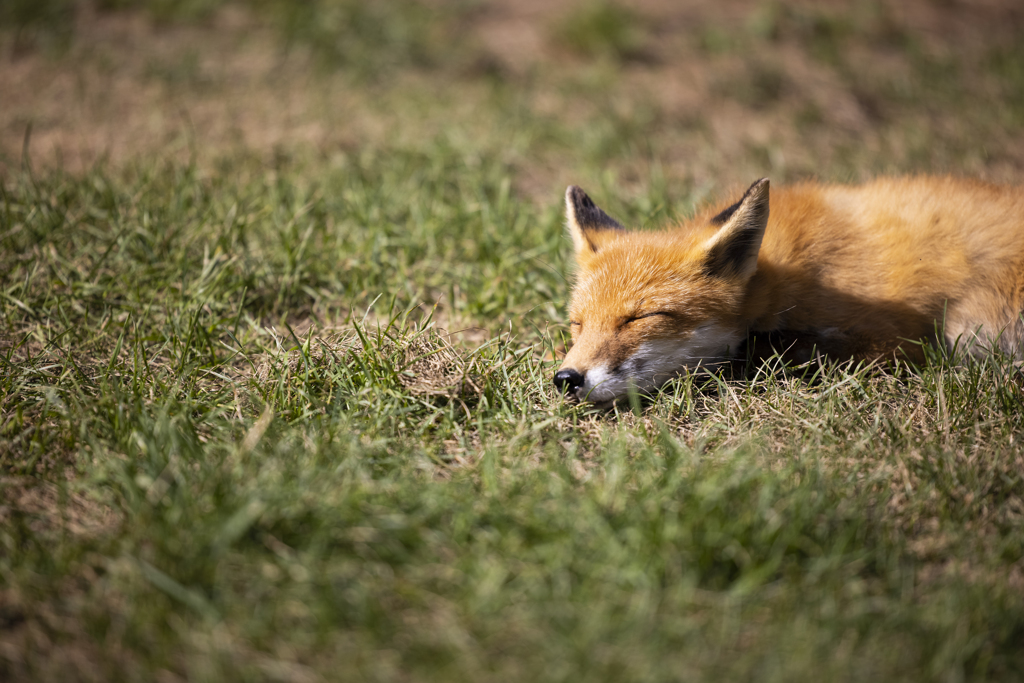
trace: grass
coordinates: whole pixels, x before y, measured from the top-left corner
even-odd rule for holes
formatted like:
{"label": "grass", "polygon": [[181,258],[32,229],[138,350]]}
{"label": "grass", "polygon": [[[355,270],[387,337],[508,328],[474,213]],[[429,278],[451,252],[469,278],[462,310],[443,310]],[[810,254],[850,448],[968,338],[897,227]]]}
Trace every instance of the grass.
{"label": "grass", "polygon": [[[813,381],[769,370],[749,381],[696,377],[679,380],[639,414],[598,415],[564,404],[549,390],[550,352],[565,329],[544,327],[564,263],[557,217],[509,203],[500,174],[472,191],[443,179],[488,176],[442,163],[441,153],[406,158],[398,175],[369,162],[307,181],[300,171],[241,182],[202,179],[187,169],[136,169],[123,175],[20,177],[5,187],[3,219],[5,347],[3,369],[3,667],[13,677],[124,679],[151,678],[165,670],[190,679],[305,678],[463,680],[811,679],[1011,679],[1020,673],[1022,465],[1018,448],[1024,391],[1004,361],[960,367],[939,358],[918,374],[835,367]],[[474,349],[448,340],[416,303],[452,279],[462,284],[455,309],[490,324],[490,340]],[[339,259],[345,253],[373,254],[375,269]],[[497,254],[526,249],[529,259],[499,259]]]}
{"label": "grass", "polygon": [[[445,5],[424,24],[412,20],[433,3],[307,4],[274,27],[286,49],[264,77],[278,100],[293,98],[348,134],[311,149],[298,144],[222,146],[202,136],[202,109],[242,91],[259,111],[261,90],[234,91],[240,72],[213,71],[210,47],[186,32],[216,21],[219,3],[106,3],[104,13],[150,11],[161,26],[151,43],[181,35],[186,47],[140,54],[133,77],[169,102],[194,104],[198,130],[182,160],[167,141],[76,170],[21,152],[24,120],[5,124],[19,135],[0,182],[0,680],[717,681],[1015,681],[1024,676],[1024,460],[1024,387],[1007,358],[963,365],[934,353],[924,368],[883,371],[837,363],[803,375],[768,365],[749,378],[701,374],[672,381],[654,399],[603,413],[564,403],[549,386],[568,333],[563,314],[572,269],[558,199],[567,182],[582,182],[609,211],[629,224],[651,226],[688,214],[720,185],[766,174],[796,175],[811,162],[826,179],[938,167],[1012,175],[1020,130],[1021,74],[1011,57],[1020,37],[958,43],[955,57],[876,6],[825,14],[766,5],[739,23],[699,22],[679,47],[670,21],[604,2],[555,9],[537,31],[557,57],[533,67],[473,53],[488,41],[471,39],[454,54],[443,49],[454,28],[495,18],[494,6]],[[673,49],[704,61],[707,111],[672,108]],[[309,50],[310,81],[280,91],[301,51]],[[69,73],[92,58],[71,40],[66,57],[43,57]],[[312,21],[332,12],[369,12],[376,28],[350,34],[362,19]],[[742,124],[748,108],[779,134],[766,142]],[[865,48],[892,68],[856,70],[855,52]],[[1001,109],[975,106],[985,94],[1001,97]],[[851,114],[841,103],[875,103]],[[264,18],[288,9],[267,3]]]}
{"label": "grass", "polygon": [[621,61],[642,58],[645,39],[642,23],[638,17],[624,6],[611,2],[598,1],[582,4],[572,10],[554,28],[554,38],[560,44],[584,56]]}

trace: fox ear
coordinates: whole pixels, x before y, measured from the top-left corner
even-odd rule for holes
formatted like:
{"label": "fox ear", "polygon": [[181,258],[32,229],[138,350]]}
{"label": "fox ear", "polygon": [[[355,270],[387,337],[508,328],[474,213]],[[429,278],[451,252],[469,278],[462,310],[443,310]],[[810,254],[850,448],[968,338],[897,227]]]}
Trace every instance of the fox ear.
{"label": "fox ear", "polygon": [[721,277],[738,276],[744,278],[752,276],[757,266],[757,258],[769,215],[769,179],[762,178],[751,185],[740,200],[711,219],[712,226],[721,226],[717,233],[706,243],[707,254],[704,266],[705,273],[711,277]]}
{"label": "fox ear", "polygon": [[574,243],[577,259],[582,256],[595,254],[606,240],[625,228],[597,206],[582,189],[576,186],[568,186],[566,193],[566,211],[568,228]]}

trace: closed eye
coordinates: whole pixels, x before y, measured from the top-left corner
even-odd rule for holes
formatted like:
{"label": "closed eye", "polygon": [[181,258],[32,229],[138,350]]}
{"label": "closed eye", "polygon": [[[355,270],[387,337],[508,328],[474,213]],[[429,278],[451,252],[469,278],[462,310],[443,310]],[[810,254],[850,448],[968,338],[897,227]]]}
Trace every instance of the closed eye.
{"label": "closed eye", "polygon": [[622,325],[627,325],[638,320],[651,317],[657,316],[672,317],[672,313],[657,311],[659,312],[653,312],[640,315],[629,318],[624,321]]}

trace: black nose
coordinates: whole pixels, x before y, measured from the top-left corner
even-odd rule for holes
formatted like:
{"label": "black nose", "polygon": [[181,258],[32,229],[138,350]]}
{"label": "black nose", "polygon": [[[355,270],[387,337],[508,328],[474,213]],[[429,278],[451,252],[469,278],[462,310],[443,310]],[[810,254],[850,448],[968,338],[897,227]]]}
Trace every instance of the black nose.
{"label": "black nose", "polygon": [[571,393],[584,384],[584,376],[573,369],[564,369],[557,372],[554,376],[554,383],[557,388],[564,393]]}

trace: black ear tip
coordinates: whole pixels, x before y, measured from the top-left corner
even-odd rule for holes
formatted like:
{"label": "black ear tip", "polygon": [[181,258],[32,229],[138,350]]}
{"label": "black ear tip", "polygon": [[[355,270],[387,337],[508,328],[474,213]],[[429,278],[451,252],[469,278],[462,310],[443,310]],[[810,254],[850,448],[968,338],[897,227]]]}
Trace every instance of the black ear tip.
{"label": "black ear tip", "polygon": [[760,208],[767,209],[769,198],[769,178],[763,177],[752,184],[746,191],[738,203],[734,205],[718,216],[712,222],[720,218],[727,218],[731,216],[734,209],[738,209],[741,205],[749,203],[755,207]]}
{"label": "black ear tip", "polygon": [[593,204],[588,195],[578,186],[572,185],[567,188],[566,194],[566,198],[569,203],[573,205],[588,206]]}

